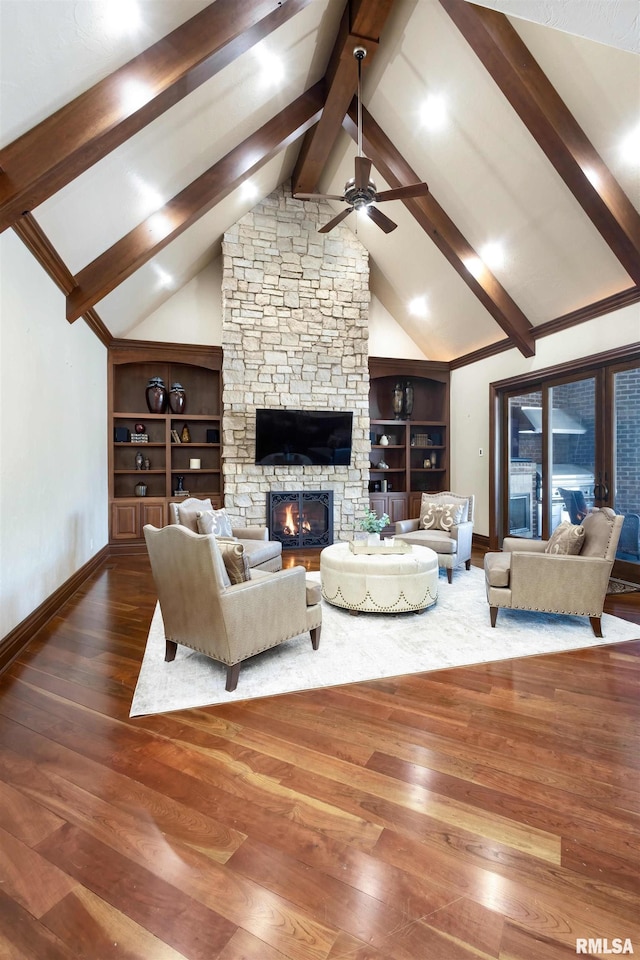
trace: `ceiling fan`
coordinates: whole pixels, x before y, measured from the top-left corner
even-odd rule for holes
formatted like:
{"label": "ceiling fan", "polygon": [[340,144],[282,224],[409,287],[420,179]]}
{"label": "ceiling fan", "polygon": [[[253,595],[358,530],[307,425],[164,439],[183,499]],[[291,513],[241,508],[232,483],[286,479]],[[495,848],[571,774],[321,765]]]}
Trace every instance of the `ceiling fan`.
{"label": "ceiling fan", "polygon": [[366,48],[356,47],[353,52],[358,64],[358,89],[357,93],[358,111],[358,154],[355,159],[355,176],[346,182],[343,195],[301,193],[293,195],[295,199],[308,200],[335,200],[347,202],[348,207],[319,229],[319,233],[328,233],[348,216],[354,210],[363,212],[387,234],[396,229],[397,224],[376,208],[373,204],[379,202],[423,196],[428,193],[428,185],[423,182],[387,190],[378,193],[375,184],[370,178],[372,161],[363,155],[362,141],[361,69],[363,60],[366,55]]}

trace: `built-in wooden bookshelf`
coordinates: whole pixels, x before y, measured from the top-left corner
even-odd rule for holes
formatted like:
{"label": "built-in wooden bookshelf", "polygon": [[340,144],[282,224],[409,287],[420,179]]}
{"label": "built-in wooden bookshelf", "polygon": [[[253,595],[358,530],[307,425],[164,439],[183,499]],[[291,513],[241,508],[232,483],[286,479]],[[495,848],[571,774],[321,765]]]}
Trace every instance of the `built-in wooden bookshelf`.
{"label": "built-in wooden bookshelf", "polygon": [[[223,497],[222,472],[222,427],[221,382],[222,353],[220,348],[173,344],[129,343],[121,341],[109,349],[109,375],[108,379],[110,430],[109,453],[109,492],[110,540],[116,542],[141,540],[145,523],[162,526],[168,522],[168,504],[174,499],[179,477],[183,477],[183,487],[190,494],[203,498],[210,497],[215,506],[221,506]],[[176,415],[168,405],[162,413],[149,413],[146,398],[146,389],[150,378],[161,377],[169,391],[174,383],[180,383],[185,390],[186,400],[184,411]],[[129,439],[136,434],[136,424],[143,424],[147,441],[142,443]],[[136,468],[136,456],[140,451],[149,462],[149,469]],[[136,486],[142,482],[147,488],[144,496],[136,496]],[[186,424],[190,438],[189,442],[179,441]],[[197,470],[190,464],[194,460],[200,460],[200,466]]]}
{"label": "built-in wooden bookshelf", "polygon": [[[449,364],[426,361],[407,361],[382,358],[370,358],[370,422],[371,440],[369,494],[371,506],[379,514],[386,512],[393,523],[399,520],[418,516],[423,492],[449,489]],[[409,381],[413,389],[413,408],[408,418],[394,416],[393,407],[394,392],[398,384],[404,385]],[[379,442],[383,436],[389,441],[386,445]],[[386,466],[378,466],[382,460]]]}

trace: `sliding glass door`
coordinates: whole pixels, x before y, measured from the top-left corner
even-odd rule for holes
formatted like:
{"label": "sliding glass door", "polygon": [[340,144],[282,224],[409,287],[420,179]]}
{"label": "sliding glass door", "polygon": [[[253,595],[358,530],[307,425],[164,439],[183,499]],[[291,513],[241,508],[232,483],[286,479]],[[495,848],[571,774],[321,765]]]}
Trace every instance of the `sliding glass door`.
{"label": "sliding glass door", "polygon": [[613,575],[640,583],[640,366],[636,352],[634,360],[623,363],[608,362],[579,369],[578,362],[562,376],[557,369],[537,379],[524,378],[492,385],[496,448],[494,490],[496,547],[506,535],[546,539],[560,522],[567,519],[577,524],[594,507],[609,506],[625,517]]}
{"label": "sliding glass door", "polygon": [[598,476],[596,490],[601,502],[610,502],[614,509],[625,516],[618,549],[616,571],[624,579],[640,580],[640,365],[610,370],[609,392],[613,400],[611,408],[613,442],[611,472],[603,471],[602,477]]}

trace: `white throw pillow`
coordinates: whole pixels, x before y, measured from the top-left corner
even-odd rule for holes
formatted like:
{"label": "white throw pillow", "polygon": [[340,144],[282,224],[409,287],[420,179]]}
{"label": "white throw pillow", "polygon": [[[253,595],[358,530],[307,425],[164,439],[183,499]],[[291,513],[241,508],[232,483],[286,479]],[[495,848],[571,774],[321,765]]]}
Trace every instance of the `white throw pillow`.
{"label": "white throw pillow", "polygon": [[213,534],[217,537],[222,537],[233,538],[231,524],[225,509],[201,511],[197,513],[197,525],[199,534]]}
{"label": "white throw pillow", "polygon": [[425,502],[422,506],[420,525],[422,529],[433,530],[441,530],[446,532],[450,532],[452,526],[459,524],[462,520],[464,509],[462,505],[451,503]]}
{"label": "white throw pillow", "polygon": [[459,522],[465,522],[469,520],[469,499],[450,492],[439,493],[433,492],[426,492],[422,494],[421,503],[421,517],[423,508],[426,503],[433,504],[453,503],[463,508],[463,514]]}

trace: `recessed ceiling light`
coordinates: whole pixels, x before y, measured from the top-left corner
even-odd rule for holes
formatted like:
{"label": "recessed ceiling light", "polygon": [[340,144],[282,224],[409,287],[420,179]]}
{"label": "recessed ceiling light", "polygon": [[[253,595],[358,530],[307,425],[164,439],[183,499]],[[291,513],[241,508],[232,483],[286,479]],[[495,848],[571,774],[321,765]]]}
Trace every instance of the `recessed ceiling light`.
{"label": "recessed ceiling light", "polygon": [[258,195],[258,189],[256,185],[250,181],[246,181],[242,184],[240,193],[242,201],[250,201],[255,199]]}
{"label": "recessed ceiling light", "polygon": [[409,313],[418,317],[426,317],[429,313],[427,301],[425,296],[414,297],[409,303],[408,306]]}
{"label": "recessed ceiling light", "polygon": [[115,37],[134,34],[142,27],[142,18],[139,5],[133,0],[103,0],[101,12],[106,32]]}
{"label": "recessed ceiling light", "polygon": [[285,70],[282,60],[276,55],[269,50],[262,44],[258,44],[254,49],[254,55],[259,64],[261,81],[264,86],[272,87],[280,85],[284,78],[285,74]]}
{"label": "recessed ceiling light", "polygon": [[170,274],[157,264],[153,264],[153,268],[158,278],[160,288],[171,289],[175,286],[175,280]]}
{"label": "recessed ceiling light", "polygon": [[447,112],[446,101],[443,96],[436,94],[430,94],[422,105],[420,112],[420,121],[423,127],[431,131],[435,131],[443,128],[446,124],[448,115]]}
{"label": "recessed ceiling light", "polygon": [[626,135],[621,144],[621,153],[623,158],[626,163],[640,165],[640,125]]}
{"label": "recessed ceiling light", "polygon": [[491,269],[498,268],[504,266],[505,260],[505,250],[501,243],[493,241],[485,244],[480,250],[480,258],[485,265]]}

